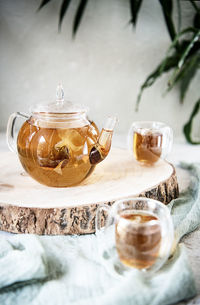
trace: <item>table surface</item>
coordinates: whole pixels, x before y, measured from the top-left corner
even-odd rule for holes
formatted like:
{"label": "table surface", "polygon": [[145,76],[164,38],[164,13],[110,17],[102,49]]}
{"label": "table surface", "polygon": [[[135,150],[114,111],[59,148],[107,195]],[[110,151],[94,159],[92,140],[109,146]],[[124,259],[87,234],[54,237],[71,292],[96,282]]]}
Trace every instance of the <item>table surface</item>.
{"label": "table surface", "polygon": [[[200,252],[199,248],[200,234],[200,226],[197,230],[191,233],[185,237],[183,241],[187,248],[188,255],[192,270],[193,270],[198,296],[192,300],[179,303],[179,305],[185,304],[190,305],[195,304],[200,305]],[[181,161],[190,162],[200,162],[200,145],[191,145],[187,143],[182,139],[175,139],[172,151],[168,157],[167,160],[172,163],[176,165]],[[114,135],[113,140],[113,146],[120,148],[126,148],[126,135]],[[0,152],[4,152],[8,151],[5,134],[0,132]],[[178,175],[178,180],[182,188],[185,182],[186,178],[182,176],[180,171]],[[0,232],[0,236],[6,235],[10,235],[10,233]]]}

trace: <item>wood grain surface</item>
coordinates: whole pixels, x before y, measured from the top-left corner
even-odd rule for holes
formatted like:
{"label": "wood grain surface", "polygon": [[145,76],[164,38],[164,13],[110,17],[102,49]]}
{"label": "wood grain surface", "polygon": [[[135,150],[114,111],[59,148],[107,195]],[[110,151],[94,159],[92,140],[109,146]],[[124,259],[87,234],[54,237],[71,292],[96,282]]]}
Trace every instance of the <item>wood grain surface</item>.
{"label": "wood grain surface", "polygon": [[96,167],[92,175],[77,186],[65,188],[52,188],[41,185],[30,177],[23,174],[23,170],[18,160],[17,156],[11,153],[0,153],[0,169],[1,173],[0,188],[0,230],[17,233],[56,234],[82,234],[93,233],[95,230],[95,219],[97,207],[102,203],[112,205],[116,200],[124,198],[139,196],[143,196],[159,200],[165,204],[169,203],[172,199],[177,198],[179,192],[175,169],[172,165],[162,160],[158,162],[152,167],[147,167],[139,165],[132,157],[127,150],[119,149],[112,149],[107,159]]}

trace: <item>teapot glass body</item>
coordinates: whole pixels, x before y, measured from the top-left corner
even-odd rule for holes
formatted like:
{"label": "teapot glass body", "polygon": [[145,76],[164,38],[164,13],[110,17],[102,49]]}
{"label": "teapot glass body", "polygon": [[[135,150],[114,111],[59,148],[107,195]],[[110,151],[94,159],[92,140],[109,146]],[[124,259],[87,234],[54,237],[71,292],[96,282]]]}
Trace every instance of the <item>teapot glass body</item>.
{"label": "teapot glass body", "polygon": [[[81,112],[62,113],[33,112],[30,117],[20,113],[15,113],[10,116],[7,129],[7,137],[8,145],[11,150],[17,150],[18,155],[22,165],[26,172],[33,178],[39,182],[48,186],[57,187],[65,187],[75,185],[79,183],[91,174],[97,163],[101,162],[108,154],[111,144],[113,130],[115,122],[115,118],[109,118],[105,127],[100,133],[95,123],[89,121],[86,117],[85,111],[79,111]],[[17,138],[17,146],[15,149],[14,129],[14,125],[17,117],[22,117],[27,119],[20,129]]]}

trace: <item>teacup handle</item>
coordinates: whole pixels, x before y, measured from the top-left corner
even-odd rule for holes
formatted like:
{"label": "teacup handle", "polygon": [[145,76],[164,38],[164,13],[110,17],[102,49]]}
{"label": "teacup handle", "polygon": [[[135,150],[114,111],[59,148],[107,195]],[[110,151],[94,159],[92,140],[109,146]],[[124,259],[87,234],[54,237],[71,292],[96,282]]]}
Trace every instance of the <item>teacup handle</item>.
{"label": "teacup handle", "polygon": [[[97,208],[95,223],[96,234],[100,233],[99,232],[102,228],[102,212],[107,212],[108,214],[111,208],[110,206],[106,205],[102,205]],[[105,228],[109,225],[108,220],[109,219],[105,220],[105,226],[104,226]]]}
{"label": "teacup handle", "polygon": [[17,153],[17,149],[15,133],[15,123],[17,118],[21,118],[26,120],[30,117],[27,114],[19,112],[17,112],[12,114],[11,114],[8,121],[7,128],[7,142],[9,149],[13,152]]}

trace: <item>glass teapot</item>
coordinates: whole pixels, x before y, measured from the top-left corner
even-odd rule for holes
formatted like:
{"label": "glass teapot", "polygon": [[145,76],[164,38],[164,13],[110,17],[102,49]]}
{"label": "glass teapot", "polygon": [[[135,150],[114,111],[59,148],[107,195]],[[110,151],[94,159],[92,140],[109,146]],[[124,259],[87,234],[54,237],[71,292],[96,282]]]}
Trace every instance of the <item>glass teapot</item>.
{"label": "glass teapot", "polygon": [[[97,164],[106,158],[109,152],[111,145],[113,131],[116,121],[116,117],[109,117],[100,134],[95,123],[88,120],[86,116],[86,109],[72,103],[64,101],[64,92],[62,86],[58,84],[56,95],[56,102],[45,105],[39,105],[34,108],[30,116],[19,112],[12,114],[8,120],[7,131],[7,142],[10,149],[17,152],[22,165],[26,172],[33,178],[39,182],[48,186],[57,187],[65,187],[75,185],[79,183],[91,174]],[[26,120],[19,131],[17,139],[17,146],[14,134],[14,128],[17,117],[20,117]]]}

